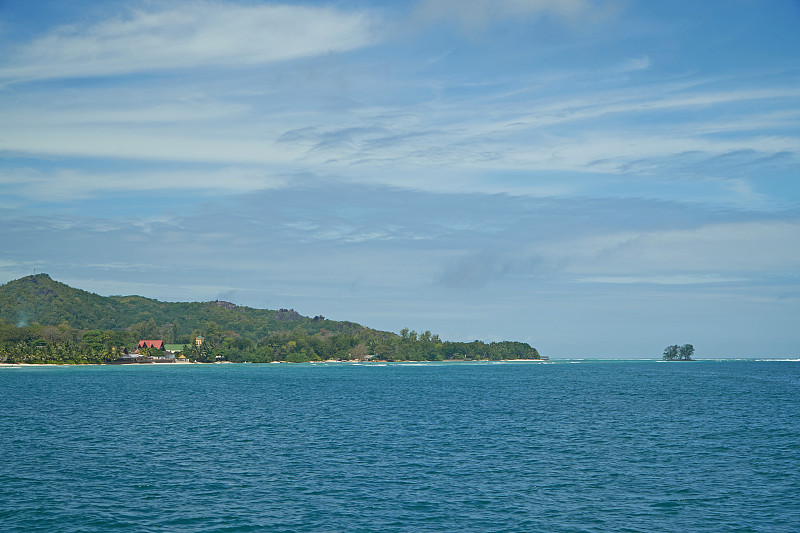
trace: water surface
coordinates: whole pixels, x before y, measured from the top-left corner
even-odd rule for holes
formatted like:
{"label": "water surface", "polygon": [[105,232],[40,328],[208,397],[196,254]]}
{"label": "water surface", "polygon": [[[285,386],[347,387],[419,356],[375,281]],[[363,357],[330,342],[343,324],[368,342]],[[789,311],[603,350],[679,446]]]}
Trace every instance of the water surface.
{"label": "water surface", "polygon": [[683,531],[800,531],[800,366],[797,362],[715,361],[684,363],[585,361],[547,363],[119,366],[0,368],[0,389],[4,398],[0,429],[0,529],[7,531],[541,531],[545,532]]}

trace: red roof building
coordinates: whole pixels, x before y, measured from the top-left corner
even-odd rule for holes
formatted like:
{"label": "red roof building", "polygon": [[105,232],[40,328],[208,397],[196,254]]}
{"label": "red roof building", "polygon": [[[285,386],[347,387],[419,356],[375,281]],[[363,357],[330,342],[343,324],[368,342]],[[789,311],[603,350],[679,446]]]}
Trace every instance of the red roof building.
{"label": "red roof building", "polygon": [[164,344],[163,340],[140,340],[138,344],[138,348],[154,348],[164,350]]}

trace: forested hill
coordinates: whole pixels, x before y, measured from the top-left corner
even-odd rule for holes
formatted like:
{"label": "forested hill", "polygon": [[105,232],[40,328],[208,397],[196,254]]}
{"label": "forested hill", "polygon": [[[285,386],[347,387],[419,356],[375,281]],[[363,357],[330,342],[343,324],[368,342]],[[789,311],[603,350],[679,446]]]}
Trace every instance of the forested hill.
{"label": "forested hill", "polygon": [[[268,362],[273,361],[303,362],[336,359],[370,359],[387,361],[481,359],[539,359],[538,351],[526,343],[509,341],[486,343],[477,340],[469,343],[443,341],[429,331],[418,333],[404,328],[399,334],[371,329],[352,322],[328,320],[321,316],[305,317],[291,309],[267,310],[249,308],[222,301],[177,303],[163,302],[138,296],[101,296],[54,281],[45,273],[22,278],[0,286],[0,362],[53,363],[95,363],[111,361],[127,350],[135,349],[139,340],[163,340],[167,344],[176,344],[190,359],[203,362],[226,361]],[[202,335],[203,342],[195,342]]]}
{"label": "forested hill", "polygon": [[363,327],[355,323],[327,320],[320,316],[312,318],[303,316],[291,309],[266,310],[237,306],[229,302],[164,302],[139,296],[102,296],[72,287],[54,280],[48,274],[38,274],[21,278],[0,286],[0,321],[19,326],[37,325],[48,326],[68,325],[73,328],[85,330],[131,330],[143,338],[160,338],[170,343],[182,341],[179,337],[189,335],[194,331],[204,331],[208,322],[214,322],[221,331],[231,331],[242,337],[257,340],[276,331],[292,330],[300,326],[308,335],[323,331],[354,333]]}

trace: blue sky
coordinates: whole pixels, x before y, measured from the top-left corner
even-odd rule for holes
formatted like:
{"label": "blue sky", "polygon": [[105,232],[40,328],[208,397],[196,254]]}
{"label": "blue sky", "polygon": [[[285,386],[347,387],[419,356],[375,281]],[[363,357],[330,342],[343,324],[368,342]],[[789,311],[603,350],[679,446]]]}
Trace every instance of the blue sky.
{"label": "blue sky", "polygon": [[286,308],[397,332],[403,327],[432,331],[452,340],[523,340],[554,357],[654,357],[668,344],[693,343],[699,356],[798,356],[800,349],[800,2],[793,0],[635,2],[608,0],[485,0],[266,2],[257,0],[193,2],[0,0],[0,283],[36,272],[100,294],[136,294],[173,301],[224,299],[253,307]]}

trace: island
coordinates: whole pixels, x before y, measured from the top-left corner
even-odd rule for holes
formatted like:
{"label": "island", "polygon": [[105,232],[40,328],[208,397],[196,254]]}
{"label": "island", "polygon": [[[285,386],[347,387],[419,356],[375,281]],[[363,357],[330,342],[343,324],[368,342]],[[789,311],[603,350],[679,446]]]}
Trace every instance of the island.
{"label": "island", "polygon": [[538,351],[527,343],[514,341],[488,342],[479,341],[457,342],[444,340],[429,331],[418,332],[404,328],[397,333],[372,329],[353,322],[330,320],[320,315],[307,318],[293,309],[256,309],[223,301],[199,302],[164,302],[139,296],[102,296],[55,281],[46,274],[35,274],[0,285],[0,363],[65,364],[216,362],[263,363],[278,362],[355,361],[385,361],[543,360]]}
{"label": "island", "polygon": [[692,344],[685,344],[681,346],[671,345],[666,347],[663,354],[663,359],[670,361],[694,361],[691,357],[695,350]]}

